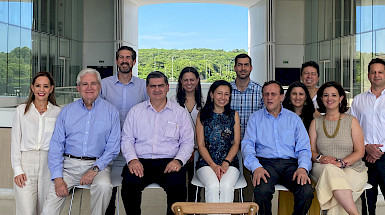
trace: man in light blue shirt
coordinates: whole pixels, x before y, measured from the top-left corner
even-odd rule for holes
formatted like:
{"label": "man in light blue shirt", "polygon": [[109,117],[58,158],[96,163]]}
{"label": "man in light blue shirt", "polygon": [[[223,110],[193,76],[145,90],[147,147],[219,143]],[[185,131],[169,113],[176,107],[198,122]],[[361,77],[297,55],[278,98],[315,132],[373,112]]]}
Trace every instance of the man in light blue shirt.
{"label": "man in light blue shirt", "polygon": [[[118,69],[118,74],[102,79],[102,85],[100,95],[100,97],[108,101],[118,109],[120,120],[120,127],[122,128],[125,119],[130,109],[135,105],[144,101],[148,100],[148,96],[146,92],[146,81],[132,75],[132,69],[136,62],[136,52],[132,47],[122,46],[116,51],[116,62]],[[115,215],[115,200],[117,189],[118,188],[114,186],[109,206],[106,211],[106,215]],[[121,164],[124,159],[120,154],[114,161],[112,167],[112,171],[121,172],[125,162]]]}
{"label": "man in light blue shirt", "polygon": [[58,117],[53,135],[51,139],[48,157],[48,165],[51,173],[51,177],[54,182],[51,187],[43,209],[43,214],[48,215],[59,214],[63,206],[65,198],[69,193],[68,190],[77,185],[91,185],[91,214],[99,215],[104,214],[110,199],[112,189],[109,164],[119,153],[120,141],[120,131],[119,114],[115,107],[108,102],[99,98],[98,97],[101,85],[100,75],[95,69],[84,69],[78,74],[77,81],[77,88],[82,98],[64,107]]}
{"label": "man in light blue shirt", "polygon": [[141,79],[132,75],[132,69],[136,62],[136,53],[134,49],[130,47],[126,46],[120,47],[116,53],[116,63],[118,68],[118,72],[116,75],[108,77],[102,79],[102,85],[100,95],[101,98],[107,100],[117,108],[119,112],[120,122],[121,128],[127,115],[132,106],[147,100],[149,98],[146,92],[146,85],[145,80]]}
{"label": "man in light blue shirt", "polygon": [[260,206],[260,214],[271,214],[271,201],[275,190],[274,185],[280,184],[286,187],[294,194],[295,202],[293,214],[298,215],[302,214],[305,215],[310,207],[313,196],[313,189],[308,174],[312,166],[310,144],[309,138],[306,130],[300,118],[294,113],[282,107],[281,103],[284,98],[284,92],[280,83],[275,81],[269,81],[264,84],[262,88],[262,94],[265,106],[266,107],[252,114],[248,122],[244,138],[241,143],[245,167],[254,173],[252,181],[254,188],[254,194],[256,203]]}

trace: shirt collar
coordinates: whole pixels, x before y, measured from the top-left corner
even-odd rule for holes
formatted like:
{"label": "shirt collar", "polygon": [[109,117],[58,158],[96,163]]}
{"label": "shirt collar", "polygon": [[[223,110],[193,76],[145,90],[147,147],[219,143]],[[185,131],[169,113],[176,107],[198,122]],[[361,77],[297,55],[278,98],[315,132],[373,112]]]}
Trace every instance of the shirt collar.
{"label": "shirt collar", "polygon": [[[171,103],[173,103],[168,99],[167,98],[167,102],[164,108],[165,109],[163,109],[159,112],[165,111],[163,110],[168,109],[172,110],[173,108],[173,107]],[[145,101],[146,103],[146,107],[149,108],[154,109],[152,110],[156,111],[153,107],[150,101],[150,99],[149,99]]]}
{"label": "shirt collar", "polygon": [[[248,85],[249,86],[247,86],[245,91],[249,90],[248,89],[252,90],[252,89],[254,85],[253,86],[253,82],[250,78]],[[238,90],[239,91],[237,87],[235,82],[236,80],[235,78],[235,80],[231,82],[231,84],[232,88]]]}
{"label": "shirt collar", "polygon": [[[123,84],[118,78],[118,73],[120,72],[118,72],[114,75],[115,83],[118,83]],[[133,77],[136,77],[132,75],[131,79],[127,84],[127,85],[131,83],[134,84],[135,84],[135,78]]]}
{"label": "shirt collar", "polygon": [[[371,90],[371,88],[366,92],[369,94],[370,94],[374,95]],[[381,93],[381,95],[384,95],[385,93],[385,88]]]}
{"label": "shirt collar", "polygon": [[[268,116],[274,117],[275,119],[275,117],[268,112],[266,108],[266,106],[264,106],[263,109],[264,109],[264,113]],[[283,107],[281,103],[281,109],[280,113],[279,113],[277,118],[279,118],[283,113],[284,108]]]}
{"label": "shirt collar", "polygon": [[[96,100],[92,103],[92,108],[91,109],[95,108],[98,104],[100,102],[99,95]],[[79,98],[81,106],[87,109],[88,111],[88,109],[85,105],[83,99],[81,98],[80,100]]]}

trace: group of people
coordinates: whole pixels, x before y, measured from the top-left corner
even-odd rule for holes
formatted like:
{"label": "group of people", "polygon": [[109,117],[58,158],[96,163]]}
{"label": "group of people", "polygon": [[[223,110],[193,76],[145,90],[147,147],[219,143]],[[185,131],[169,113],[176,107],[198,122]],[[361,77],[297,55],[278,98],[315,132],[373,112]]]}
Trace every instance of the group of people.
{"label": "group of people", "polygon": [[[374,186],[367,194],[369,214],[375,214],[375,208],[378,184],[385,192],[385,159],[383,155],[385,148],[380,132],[385,128],[385,118],[381,114],[385,108],[385,62],[380,59],[373,59],[368,66],[368,78],[372,85],[369,91],[357,96],[348,111],[346,94],[341,85],[335,82],[327,82],[318,89],[319,67],[314,61],[303,63],[301,70],[301,81],[291,84],[286,93],[278,81],[268,81],[262,86],[250,79],[252,68],[251,58],[246,54],[236,55],[234,69],[237,78],[231,83],[222,80],[216,81],[210,86],[206,101],[203,100],[199,74],[193,67],[187,67],[182,70],[179,77],[176,96],[166,99],[169,88],[168,79],[162,72],[153,71],[143,80],[132,75],[132,69],[136,62],[136,52],[131,47],[121,46],[116,53],[117,74],[101,80],[99,73],[93,69],[83,69],[77,76],[77,90],[82,98],[60,109],[55,102],[55,84],[50,72],[39,72],[33,78],[27,103],[17,106],[12,131],[12,161],[16,194],[17,214],[59,214],[71,187],[78,185],[90,185],[92,214],[114,214],[116,189],[112,188],[110,175],[112,163],[117,156],[123,156],[126,162],[122,172],[122,199],[127,214],[141,214],[141,197],[143,189],[151,183],[158,183],[167,192],[167,215],[173,214],[171,206],[175,201],[195,201],[195,189],[190,182],[194,174],[205,185],[205,202],[234,202],[234,186],[240,176],[240,167],[246,167],[245,175],[248,185],[244,193],[246,202],[254,200],[260,206],[259,214],[271,214],[271,202],[276,184],[282,184],[294,194],[294,214],[306,214],[310,207],[313,197],[312,181],[316,183],[315,188],[322,210],[327,210],[329,214],[359,214],[354,202],[358,199],[368,181]],[[243,156],[243,166],[237,155],[240,149]],[[194,153],[200,154],[194,164]]]}

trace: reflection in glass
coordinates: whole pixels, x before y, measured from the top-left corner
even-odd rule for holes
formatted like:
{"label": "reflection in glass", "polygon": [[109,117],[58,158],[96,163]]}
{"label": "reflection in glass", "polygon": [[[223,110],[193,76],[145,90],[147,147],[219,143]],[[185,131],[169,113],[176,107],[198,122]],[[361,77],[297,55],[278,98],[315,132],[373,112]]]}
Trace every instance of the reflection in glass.
{"label": "reflection in glass", "polygon": [[384,14],[385,8],[385,4],[384,0],[373,0],[373,26],[374,30],[382,28],[385,28],[385,12]]}
{"label": "reflection in glass", "polygon": [[0,22],[8,23],[8,9],[9,5],[8,1],[0,1]]}
{"label": "reflection in glass", "polygon": [[31,0],[24,0],[20,3],[21,5],[21,26],[25,28],[32,29],[32,19],[33,9],[33,5]]}
{"label": "reflection in glass", "polygon": [[385,29],[381,30],[379,30],[375,31],[375,54],[377,57],[381,57],[384,58],[385,56]]}

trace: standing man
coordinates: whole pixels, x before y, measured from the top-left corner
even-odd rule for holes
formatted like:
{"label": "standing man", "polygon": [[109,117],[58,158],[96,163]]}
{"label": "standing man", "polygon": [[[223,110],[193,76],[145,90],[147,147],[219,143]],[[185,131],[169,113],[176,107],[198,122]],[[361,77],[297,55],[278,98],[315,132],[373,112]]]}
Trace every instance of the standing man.
{"label": "standing man", "polygon": [[[262,89],[261,85],[255,82],[250,79],[250,74],[252,70],[252,64],[250,56],[246,54],[240,54],[235,57],[235,61],[234,70],[236,73],[236,79],[231,82],[232,90],[232,97],[231,108],[235,110],[239,113],[241,129],[241,139],[243,139],[248,120],[251,114],[256,111],[263,107],[263,102],[261,89]],[[251,176],[249,171],[244,167],[244,172],[245,178],[247,182],[247,187],[243,190],[244,200],[247,201],[252,201],[253,189],[251,181]]]}
{"label": "standing man", "polygon": [[256,203],[260,206],[260,214],[265,215],[271,215],[271,202],[275,189],[274,185],[281,184],[289,189],[294,195],[294,215],[305,215],[310,208],[313,197],[313,189],[308,174],[312,166],[311,158],[310,141],[306,130],[300,118],[295,113],[283,108],[281,104],[284,98],[284,91],[280,83],[275,81],[269,81],[264,84],[262,90],[265,107],[251,115],[247,125],[246,133],[242,142],[242,152],[246,168],[253,172],[252,182],[254,187],[254,195]]}
{"label": "standing man", "polygon": [[161,72],[156,71],[151,73],[147,76],[146,83],[147,93],[150,99],[133,107],[128,114],[122,130],[122,153],[126,160],[127,164],[123,169],[122,194],[122,198],[126,211],[127,215],[140,215],[141,211],[140,207],[142,190],[148,185],[152,183],[157,183],[167,192],[167,214],[172,215],[171,205],[175,202],[180,201],[186,201],[187,190],[186,189],[186,175],[184,165],[192,155],[194,144],[194,134],[189,115],[187,111],[178,104],[167,100],[167,95],[169,88],[167,77]]}
{"label": "standing man", "polygon": [[106,100],[112,104],[118,109],[119,113],[121,127],[122,127],[125,119],[131,107],[148,99],[148,96],[146,92],[146,85],[144,80],[137,77],[133,76],[132,69],[136,63],[136,53],[134,49],[130,47],[126,46],[122,46],[117,50],[116,55],[116,62],[118,69],[118,71],[116,75],[105,78],[102,81],[101,98]]}
{"label": "standing man", "polygon": [[120,142],[120,134],[119,117],[118,112],[115,107],[105,100],[98,98],[101,86],[101,80],[100,75],[95,69],[84,69],[77,75],[77,89],[82,98],[65,106],[59,114],[51,141],[48,156],[48,164],[51,174],[51,178],[54,182],[51,187],[46,201],[45,202],[42,214],[46,215],[59,214],[65,202],[65,198],[69,193],[69,189],[77,185],[91,185],[91,214],[96,215],[104,214],[108,205],[111,195],[112,187],[111,183],[109,163],[116,157],[119,152]]}
{"label": "standing man", "polygon": [[[101,98],[106,100],[112,104],[118,109],[119,113],[120,123],[120,127],[122,127],[125,119],[131,107],[148,99],[148,96],[146,92],[146,85],[144,80],[137,77],[133,76],[132,69],[136,62],[136,53],[134,49],[130,47],[126,46],[122,46],[117,50],[116,55],[116,62],[118,69],[117,75],[112,76],[102,79]],[[114,187],[112,193],[111,199],[105,215],[115,215],[115,201],[116,197],[117,187]],[[119,155],[114,163],[116,164],[111,167],[115,170],[112,171],[117,171],[121,172],[123,168],[118,166],[118,160],[125,160]]]}
{"label": "standing man", "polygon": [[309,91],[310,96],[313,102],[315,109],[319,108],[318,107],[317,100],[316,102],[318,88],[317,84],[319,80],[319,66],[316,62],[312,61],[308,61],[308,62],[303,63],[301,67],[301,74],[300,79],[304,84],[307,88]]}
{"label": "standing man", "polygon": [[[374,215],[375,214],[378,191],[378,185],[383,193],[385,193],[385,158],[384,154],[385,150],[385,138],[384,134],[385,128],[385,63],[382,59],[377,58],[370,61],[368,68],[368,78],[371,84],[371,88],[367,91],[360,94],[355,97],[351,106],[351,114],[357,118],[362,128],[364,134],[365,152],[366,150],[365,158],[365,162],[368,168],[368,183],[374,187],[366,191],[368,211],[370,215]],[[367,211],[366,204],[362,204],[362,214],[366,215]],[[365,202],[365,195],[361,195],[362,202]]]}

